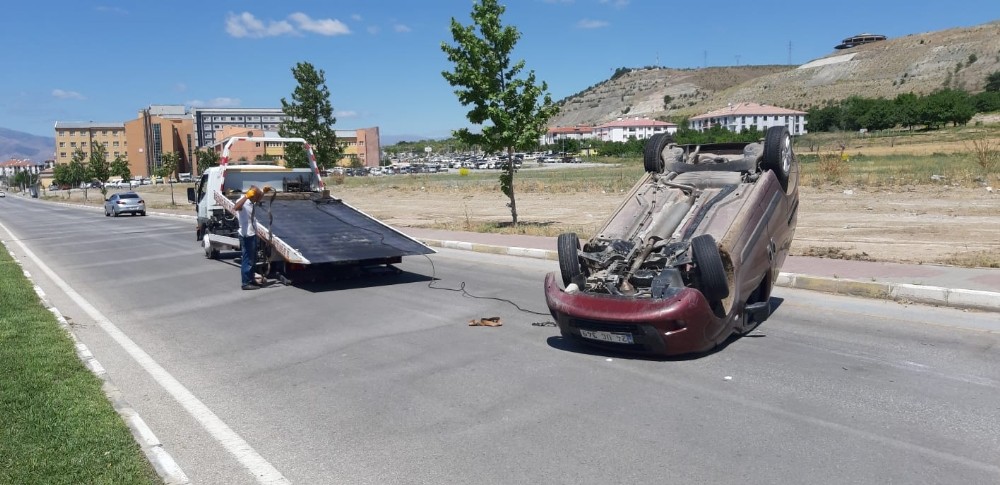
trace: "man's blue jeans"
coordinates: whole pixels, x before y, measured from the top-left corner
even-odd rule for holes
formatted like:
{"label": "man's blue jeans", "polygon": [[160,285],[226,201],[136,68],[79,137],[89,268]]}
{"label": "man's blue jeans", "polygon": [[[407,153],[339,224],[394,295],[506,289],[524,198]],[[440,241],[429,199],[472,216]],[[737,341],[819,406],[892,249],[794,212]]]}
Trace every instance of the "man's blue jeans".
{"label": "man's blue jeans", "polygon": [[254,264],[256,259],[257,247],[257,235],[245,237],[240,235],[241,257],[241,273],[242,285],[244,286],[256,283],[254,276]]}

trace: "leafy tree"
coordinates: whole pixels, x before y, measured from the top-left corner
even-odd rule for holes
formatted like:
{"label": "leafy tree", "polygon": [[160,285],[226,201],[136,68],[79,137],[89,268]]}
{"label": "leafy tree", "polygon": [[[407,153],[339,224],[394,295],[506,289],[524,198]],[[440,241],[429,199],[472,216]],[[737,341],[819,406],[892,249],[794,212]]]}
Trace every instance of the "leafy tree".
{"label": "leafy tree", "polygon": [[107,193],[107,189],[105,185],[110,177],[110,166],[107,160],[107,152],[105,147],[100,143],[95,143],[91,152],[87,166],[87,171],[86,180],[91,181],[95,180],[101,183],[101,195],[106,197]]}
{"label": "leafy tree", "polygon": [[903,93],[898,95],[893,101],[897,123],[903,126],[911,129],[916,125],[920,123],[920,110],[921,103],[920,99],[916,94],[910,93]]}
{"label": "leafy tree", "polygon": [[1000,92],[1000,71],[995,71],[988,75],[986,80],[985,91],[996,92]]}
{"label": "leafy tree", "polygon": [[922,98],[921,116],[923,123],[933,128],[952,122],[955,126],[968,123],[974,114],[974,107],[968,93],[959,90],[943,89],[930,94]]}
{"label": "leafy tree", "polygon": [[124,181],[128,182],[131,181],[132,175],[127,161],[119,155],[111,162],[109,169],[109,175],[119,177]]}
{"label": "leafy tree", "polygon": [[174,197],[173,185],[176,170],[178,165],[179,157],[177,153],[169,152],[164,152],[161,157],[161,164],[156,170],[156,176],[162,177],[169,182],[171,193],[171,205],[176,205]]}
{"label": "leafy tree", "polygon": [[866,110],[861,116],[859,120],[862,127],[870,131],[883,130],[896,126],[896,111],[892,102],[883,98],[877,98],[869,102]]}
{"label": "leafy tree", "polygon": [[834,106],[828,106],[820,108],[813,108],[808,111],[806,116],[806,120],[810,131],[835,131],[843,128],[843,109],[838,105]]}
{"label": "leafy tree", "polygon": [[197,162],[197,169],[199,174],[204,173],[207,168],[218,165],[220,159],[219,155],[215,150],[208,148],[203,148],[196,151]]}
{"label": "leafy tree", "polygon": [[[454,45],[443,42],[440,47],[454,65],[454,71],[442,71],[442,76],[456,89],[455,93],[463,106],[472,106],[466,117],[470,122],[481,127],[481,133],[473,133],[466,127],[452,133],[463,143],[481,146],[487,153],[504,150],[512,157],[514,150],[524,150],[536,146],[537,141],[546,130],[546,122],[559,110],[552,102],[546,82],[537,85],[534,71],[529,71],[525,77],[519,77],[525,65],[524,59],[512,63],[510,56],[521,34],[515,27],[502,25],[501,17],[506,9],[495,0],[480,0],[472,6],[472,25],[464,26],[452,17],[450,27]],[[509,163],[502,168],[500,178],[501,191],[508,197],[513,225],[518,223],[514,186],[515,164]]]}
{"label": "leafy tree", "polygon": [[68,179],[68,164],[56,164],[53,168],[53,183],[58,187],[69,184]]}
{"label": "leafy tree", "polygon": [[984,113],[1000,111],[1000,91],[985,91],[973,96],[972,100],[976,113]]}
{"label": "leafy tree", "polygon": [[[301,137],[311,144],[316,158],[317,165],[322,169],[335,165],[342,158],[343,147],[338,143],[333,125],[337,122],[329,99],[330,93],[325,83],[325,74],[323,70],[318,71],[309,62],[300,62],[292,69],[292,73],[298,84],[292,94],[290,102],[283,98],[281,100],[283,111],[288,117],[278,129],[281,137]],[[286,165],[290,167],[308,167],[309,163],[304,148],[298,144],[288,144],[285,148]]]}
{"label": "leafy tree", "polygon": [[[77,187],[87,179],[87,170],[84,161],[87,157],[86,153],[78,147],[74,152],[68,165],[65,175],[66,179],[65,181],[70,187],[70,194],[74,186]],[[84,192],[86,200],[87,192],[85,188]]]}

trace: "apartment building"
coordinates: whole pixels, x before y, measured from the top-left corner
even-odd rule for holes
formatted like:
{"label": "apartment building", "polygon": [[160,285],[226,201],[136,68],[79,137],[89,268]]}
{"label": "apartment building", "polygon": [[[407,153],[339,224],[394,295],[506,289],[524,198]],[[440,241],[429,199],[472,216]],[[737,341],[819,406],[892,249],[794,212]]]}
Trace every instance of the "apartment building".
{"label": "apartment building", "polygon": [[177,173],[194,172],[194,150],[196,149],[194,131],[194,116],[182,105],[150,105],[149,107],[139,110],[136,119],[124,123],[126,135],[129,142],[128,149],[128,162],[133,176],[151,177],[162,164],[163,153],[174,153],[178,155]]}
{"label": "apartment building", "polygon": [[128,142],[124,123],[118,122],[56,122],[54,126],[56,143],[55,164],[69,164],[75,151],[80,150],[85,154],[84,163],[88,162],[93,147],[98,144],[103,145],[109,162],[120,156],[127,157]]}
{"label": "apartment building", "polygon": [[343,166],[353,166],[355,159],[361,166],[370,167],[375,167],[379,166],[381,152],[378,126],[353,130],[336,130],[337,141],[344,146],[343,157],[336,165]]}
{"label": "apartment building", "polygon": [[279,108],[193,108],[192,112],[193,116],[196,134],[196,147],[208,147],[214,145],[223,139],[221,133],[224,129],[233,127],[268,132],[277,132],[281,123],[289,117]]}
{"label": "apartment building", "polygon": [[602,141],[623,142],[633,138],[641,140],[651,138],[654,134],[663,133],[667,133],[671,134],[676,133],[678,126],[673,123],[650,119],[645,117],[637,117],[625,118],[623,117],[616,120],[599,125],[594,128],[594,137]]}
{"label": "apartment building", "polygon": [[704,131],[714,126],[721,126],[731,131],[740,132],[755,127],[762,132],[773,126],[787,126],[791,135],[799,135],[807,133],[806,126],[806,112],[748,102],[734,104],[700,115],[689,118],[689,128],[699,131]]}

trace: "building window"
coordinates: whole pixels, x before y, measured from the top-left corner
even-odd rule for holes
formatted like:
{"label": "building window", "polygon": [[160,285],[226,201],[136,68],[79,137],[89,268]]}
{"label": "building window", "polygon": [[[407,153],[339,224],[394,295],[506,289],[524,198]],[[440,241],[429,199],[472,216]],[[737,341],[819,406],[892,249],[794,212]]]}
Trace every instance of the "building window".
{"label": "building window", "polygon": [[65,142],[64,141],[60,141],[59,143],[59,147],[62,148],[65,146]]}
{"label": "building window", "polygon": [[106,148],[108,147],[108,143],[107,141],[103,141],[102,144],[102,146]]}
{"label": "building window", "polygon": [[82,142],[81,142],[80,146],[82,147],[80,148],[87,147],[87,143],[88,142],[84,141]]}
{"label": "building window", "polygon": [[119,151],[115,151],[114,153],[114,157],[117,158],[121,157],[120,156],[120,152]]}
{"label": "building window", "polygon": [[60,152],[60,158],[65,158],[67,157],[67,153],[65,152]]}
{"label": "building window", "polygon": [[77,146],[77,142],[73,141],[74,142],[70,142],[70,146],[71,148],[75,148]]}
{"label": "building window", "polygon": [[58,134],[58,136],[62,137],[66,135],[66,132],[64,131],[59,131]]}
{"label": "building window", "polygon": [[114,141],[113,144],[114,147],[119,147],[119,143],[118,141]]}

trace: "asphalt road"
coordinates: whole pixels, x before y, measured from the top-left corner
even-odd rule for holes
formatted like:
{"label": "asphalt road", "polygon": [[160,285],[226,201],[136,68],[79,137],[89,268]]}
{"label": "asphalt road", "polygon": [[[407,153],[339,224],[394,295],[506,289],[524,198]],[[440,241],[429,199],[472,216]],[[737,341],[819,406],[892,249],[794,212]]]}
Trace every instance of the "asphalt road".
{"label": "asphalt road", "polygon": [[[429,258],[409,257],[399,267],[404,273],[309,287],[271,287],[253,292],[239,290],[239,269],[230,262],[206,260],[194,239],[193,221],[154,216],[106,218],[98,211],[9,197],[0,201],[0,236],[9,242],[12,233],[67,286],[63,288],[15,244],[14,251],[71,324],[193,483],[257,483],[254,473],[277,483],[585,483],[998,483],[1000,474],[1000,316],[776,288],[777,312],[753,334],[697,359],[655,361],[601,353],[561,339],[555,327],[531,325],[550,317],[518,311],[508,300],[526,309],[545,312],[541,279],[555,262],[444,250]],[[468,319],[500,315],[503,327],[468,327]]]}

